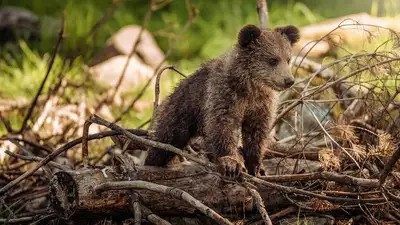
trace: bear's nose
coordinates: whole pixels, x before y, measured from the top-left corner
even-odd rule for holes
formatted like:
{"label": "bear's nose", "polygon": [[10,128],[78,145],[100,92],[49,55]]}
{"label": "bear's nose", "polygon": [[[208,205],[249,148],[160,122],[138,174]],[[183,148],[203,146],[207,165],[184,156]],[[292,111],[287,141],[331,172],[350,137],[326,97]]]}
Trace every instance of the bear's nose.
{"label": "bear's nose", "polygon": [[290,78],[285,78],[284,81],[285,85],[287,88],[291,87],[294,83],[294,79]]}

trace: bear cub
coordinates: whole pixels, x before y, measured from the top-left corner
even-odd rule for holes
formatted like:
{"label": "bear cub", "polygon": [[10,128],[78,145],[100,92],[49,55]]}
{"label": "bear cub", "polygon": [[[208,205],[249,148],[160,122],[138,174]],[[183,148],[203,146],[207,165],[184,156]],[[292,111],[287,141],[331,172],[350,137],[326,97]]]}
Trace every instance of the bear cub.
{"label": "bear cub", "polygon": [[[207,154],[211,161],[216,162],[224,176],[237,177],[241,171],[246,171],[252,175],[259,175],[261,163],[270,136],[268,132],[272,125],[276,110],[278,93],[294,85],[294,78],[291,73],[290,64],[292,47],[300,38],[298,28],[292,25],[270,29],[261,29],[254,25],[247,25],[240,30],[237,43],[230,52],[224,54],[203,64],[193,75],[183,80],[171,95],[158,107],[152,128],[155,132],[152,138],[156,141],[169,144],[182,149],[190,139],[196,136],[204,137]],[[166,166],[176,154],[155,148],[150,148],[144,165]]]}

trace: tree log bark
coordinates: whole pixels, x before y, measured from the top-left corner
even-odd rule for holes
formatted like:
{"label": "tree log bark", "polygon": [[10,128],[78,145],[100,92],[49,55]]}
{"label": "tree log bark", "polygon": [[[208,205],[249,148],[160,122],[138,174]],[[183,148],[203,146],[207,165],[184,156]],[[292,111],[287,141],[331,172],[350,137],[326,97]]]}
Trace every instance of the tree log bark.
{"label": "tree log bark", "polygon": [[[238,215],[253,209],[253,201],[250,195],[242,185],[234,182],[226,182],[216,173],[208,171],[203,167],[193,163],[182,163],[165,168],[138,166],[131,171],[127,170],[123,172],[115,167],[108,167],[101,169],[86,169],[71,171],[64,171],[54,174],[50,184],[52,207],[59,216],[66,219],[74,215],[85,213],[133,213],[129,211],[131,200],[131,191],[123,190],[114,190],[98,193],[94,191],[97,186],[108,182],[141,180],[176,188],[186,191],[195,198],[216,211],[225,215]],[[190,215],[196,213],[195,209],[186,202],[172,197],[168,195],[147,190],[134,190],[139,196],[141,203],[157,215],[164,216]],[[275,159],[264,160],[267,173],[271,175],[278,173],[293,173],[295,164],[294,159]],[[281,206],[288,203],[280,192],[264,186],[256,186],[267,208]],[[296,167],[300,167],[308,172],[316,171],[321,167],[319,163],[307,160],[300,160]],[[315,167],[310,167],[311,163]]]}

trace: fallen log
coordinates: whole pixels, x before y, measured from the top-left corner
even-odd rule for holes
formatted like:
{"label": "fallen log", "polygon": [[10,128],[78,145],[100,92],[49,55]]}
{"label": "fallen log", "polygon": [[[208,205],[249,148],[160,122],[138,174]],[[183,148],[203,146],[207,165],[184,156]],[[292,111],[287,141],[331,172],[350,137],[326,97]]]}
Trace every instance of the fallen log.
{"label": "fallen log", "polygon": [[[185,191],[205,205],[224,215],[239,215],[243,212],[253,210],[254,202],[245,187],[235,182],[227,182],[217,173],[208,170],[197,164],[182,163],[165,168],[140,166],[125,170],[120,167],[110,167],[91,169],[84,169],[72,171],[62,171],[55,174],[50,183],[50,191],[52,206],[57,215],[66,219],[72,216],[87,213],[132,213],[130,209],[132,190],[112,190],[100,192],[94,190],[107,183],[121,181],[145,181]],[[144,189],[134,189],[134,193],[138,194],[141,203],[157,215],[164,216],[178,216],[194,214],[198,211],[187,202],[181,199],[173,198],[167,194]],[[289,202],[279,191],[263,185],[255,185],[268,209],[279,206],[283,206]],[[271,174],[293,171],[295,159],[285,159],[277,160],[276,158],[264,161],[267,173]],[[319,170],[322,166],[317,162],[306,160],[300,160],[297,165],[308,172]],[[315,165],[310,168],[310,164]]]}

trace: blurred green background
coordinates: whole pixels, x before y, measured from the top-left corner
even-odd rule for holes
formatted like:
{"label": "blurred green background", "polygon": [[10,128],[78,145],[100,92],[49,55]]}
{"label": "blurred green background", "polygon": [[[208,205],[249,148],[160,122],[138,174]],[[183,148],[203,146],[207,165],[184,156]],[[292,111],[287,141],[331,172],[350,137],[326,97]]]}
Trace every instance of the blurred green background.
{"label": "blurred green background", "polygon": [[[85,47],[85,57],[89,57],[102,47],[107,39],[118,30],[127,24],[142,24],[144,16],[150,5],[150,0],[121,0],[115,14],[103,25],[94,42],[90,40],[82,40],[95,23],[100,19],[113,4],[112,0],[7,0],[0,0],[0,6],[14,6],[23,7],[30,10],[41,17],[43,27],[42,32],[42,41],[33,47],[41,53],[49,52],[54,46],[57,36],[57,30],[47,28],[49,23],[54,23],[54,19],[60,19],[61,11],[66,10],[66,31],[68,35],[61,53],[74,55],[79,48]],[[182,42],[176,49],[169,60],[174,61],[207,59],[219,54],[230,46],[235,40],[237,31],[246,23],[258,23],[255,0],[220,0],[216,1],[204,0],[191,0],[190,2],[200,11],[191,27],[184,37]],[[283,24],[292,24],[300,26],[317,22],[329,18],[342,16],[354,13],[365,12],[377,15],[386,15],[395,16],[400,5],[398,0],[341,0],[329,1],[307,0],[298,1],[292,0],[269,0],[270,22],[272,26]],[[155,36],[162,49],[166,51],[171,41],[182,28],[187,20],[187,13],[184,0],[164,0],[169,3],[154,13],[148,28]]]}
{"label": "blurred green background", "polygon": [[[47,61],[56,43],[62,10],[66,13],[66,38],[57,59],[49,80],[46,84],[45,90],[54,85],[57,74],[62,73],[78,82],[81,74],[87,69],[86,65],[95,54],[101,50],[108,38],[125,25],[134,24],[142,24],[145,15],[150,5],[150,0],[121,0],[115,12],[100,29],[95,38],[87,37],[88,32],[98,20],[102,18],[107,11],[113,7],[113,0],[0,0],[0,7],[9,6],[14,6],[26,8],[40,17],[42,29],[41,40],[34,42],[21,42],[13,46],[0,47],[0,99],[23,97],[31,99],[38,88],[47,68]],[[258,24],[258,17],[256,11],[256,0],[190,0],[199,12],[193,23],[169,58],[168,63],[176,65],[184,73],[189,74],[197,68],[201,62],[224,52],[234,44],[238,30],[245,24],[251,23]],[[400,0],[337,0],[333,1],[307,0],[298,1],[292,0],[268,0],[271,26],[287,24],[303,26],[332,18],[360,12],[366,12],[376,16],[390,16],[395,17],[400,10]],[[184,0],[165,0],[158,5],[165,5],[160,9],[154,12],[148,28],[155,37],[162,50],[166,52],[184,26],[188,18],[187,12]],[[141,114],[132,112],[121,122],[127,126],[136,126],[151,115],[149,110]],[[14,124],[20,123],[20,115],[10,115]],[[153,94],[148,94],[147,99],[152,100]],[[121,111],[117,109],[113,112],[116,116]],[[86,90],[95,96],[95,90]],[[164,85],[171,86],[176,80]]]}

